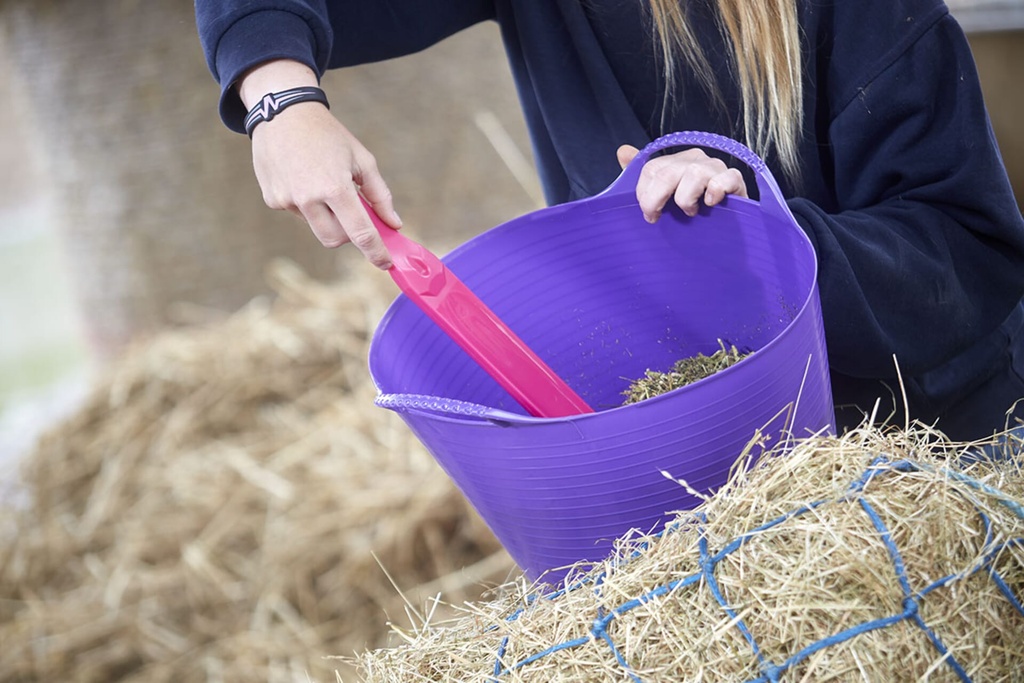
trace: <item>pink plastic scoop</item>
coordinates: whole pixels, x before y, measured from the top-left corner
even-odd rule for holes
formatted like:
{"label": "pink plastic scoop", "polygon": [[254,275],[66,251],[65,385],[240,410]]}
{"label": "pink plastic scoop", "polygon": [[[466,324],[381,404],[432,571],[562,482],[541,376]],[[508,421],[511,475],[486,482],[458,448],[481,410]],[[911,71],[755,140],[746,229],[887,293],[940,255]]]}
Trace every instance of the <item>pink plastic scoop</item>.
{"label": "pink plastic scoop", "polygon": [[591,408],[517,336],[460,280],[430,251],[384,223],[365,199],[360,197],[391,256],[393,264],[389,271],[394,281],[404,293],[532,415],[538,417],[559,417],[594,412]]}

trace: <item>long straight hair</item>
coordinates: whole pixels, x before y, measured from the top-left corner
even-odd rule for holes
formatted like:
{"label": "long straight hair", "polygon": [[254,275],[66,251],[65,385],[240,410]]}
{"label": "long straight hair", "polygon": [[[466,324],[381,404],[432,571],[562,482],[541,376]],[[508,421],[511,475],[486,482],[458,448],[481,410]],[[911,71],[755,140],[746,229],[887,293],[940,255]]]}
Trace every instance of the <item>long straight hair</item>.
{"label": "long straight hair", "polygon": [[[732,68],[739,84],[743,113],[744,142],[762,157],[774,150],[785,174],[794,181],[799,175],[798,145],[802,132],[803,96],[800,39],[796,0],[715,0],[720,29],[732,48]],[[655,35],[666,78],[666,108],[674,96],[680,65],[689,66],[701,84],[717,103],[721,104],[720,90],[714,80],[714,72],[688,24],[684,0],[649,0]]]}

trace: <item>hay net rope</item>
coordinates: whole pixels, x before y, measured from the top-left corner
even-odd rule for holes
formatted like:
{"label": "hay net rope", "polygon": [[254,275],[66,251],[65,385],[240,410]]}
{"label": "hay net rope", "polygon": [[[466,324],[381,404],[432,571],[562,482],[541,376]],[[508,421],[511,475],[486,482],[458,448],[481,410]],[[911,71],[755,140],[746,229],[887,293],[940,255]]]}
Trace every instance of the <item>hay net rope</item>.
{"label": "hay net rope", "polygon": [[[654,588],[643,595],[625,602],[596,618],[589,637],[607,643],[613,656],[633,680],[640,682],[639,677],[633,673],[609,634],[608,625],[618,616],[658,598],[668,595],[678,588],[700,583],[707,587],[716,601],[730,617],[749,645],[764,673],[751,681],[759,683],[780,680],[781,674],[823,648],[837,644],[869,631],[889,626],[903,620],[909,620],[921,628],[948,665],[964,682],[971,679],[919,613],[919,601],[929,593],[959,578],[956,574],[945,576],[916,591],[912,590],[899,549],[893,541],[889,529],[873,506],[864,498],[851,496],[843,501],[860,507],[870,520],[887,549],[904,596],[902,612],[866,621],[810,643],[781,663],[772,662],[765,658],[754,636],[746,626],[742,618],[724,596],[715,579],[715,569],[718,564],[761,532],[783,523],[791,518],[808,513],[829,501],[818,501],[783,515],[736,539],[711,556],[707,540],[702,535],[699,543],[701,570],[677,580]],[[1024,616],[1024,608],[991,563],[1007,546],[1024,544],[1023,536],[1007,542],[989,545],[984,561],[973,571],[985,571],[1018,612]],[[852,492],[859,492],[875,476],[884,471],[916,471],[921,465],[905,460],[890,462],[886,457],[878,457],[864,475],[851,485]],[[561,643],[512,665],[517,668],[554,652],[583,644],[584,640],[574,639]],[[599,591],[603,576],[599,574],[566,589],[574,591],[592,583],[595,591]],[[495,676],[507,673],[502,657],[504,648],[500,648],[495,665]],[[1024,508],[1011,501],[1003,501],[1023,520]],[[991,527],[991,519],[979,509],[979,515],[988,531]],[[968,484],[983,485],[967,477],[962,477]]]}
{"label": "hay net rope", "polygon": [[[364,655],[361,664],[369,680],[543,680],[733,680],[757,683],[790,680],[914,680],[922,675],[939,680],[1021,680],[1024,675],[1024,510],[1019,453],[998,463],[969,463],[962,470],[942,457],[918,452],[914,444],[874,444],[851,459],[848,446],[856,436],[839,441],[810,440],[786,457],[769,458],[749,473],[739,466],[724,490],[693,512],[680,514],[662,533],[622,540],[616,557],[549,593],[537,587],[524,589],[512,602],[474,609],[469,622],[420,631],[406,647]],[[786,481],[799,490],[795,477],[820,478],[819,497],[794,505],[803,492],[786,499]],[[730,518],[744,520],[739,531],[721,523]],[[843,457],[831,458],[827,448],[837,448]]]}

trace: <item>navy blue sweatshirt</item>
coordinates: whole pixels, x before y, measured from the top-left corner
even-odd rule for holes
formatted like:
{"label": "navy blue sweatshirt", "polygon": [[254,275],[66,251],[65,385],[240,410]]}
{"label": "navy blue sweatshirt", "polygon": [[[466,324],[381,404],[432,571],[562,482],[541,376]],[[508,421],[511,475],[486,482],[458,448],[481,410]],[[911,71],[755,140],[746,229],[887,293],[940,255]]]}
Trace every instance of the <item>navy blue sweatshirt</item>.
{"label": "navy blue sweatshirt", "polygon": [[[954,440],[978,439],[1004,427],[1011,404],[1024,397],[1024,227],[987,117],[969,45],[941,0],[800,1],[804,74],[804,135],[800,143],[800,180],[790,183],[771,154],[766,159],[798,221],[815,246],[837,417],[840,427],[853,425],[881,398],[880,416],[903,407],[893,359],[897,357],[913,419],[934,422]],[[715,107],[698,84],[687,78],[662,125],[663,86],[641,0],[451,0],[447,1],[283,0],[196,0],[197,23],[210,68],[222,87],[221,116],[229,128],[240,132],[244,111],[232,85],[248,67],[273,58],[295,58],[318,71],[414,53],[474,23],[495,19],[500,26],[548,201],[556,204],[602,191],[620,173],[614,150],[625,142],[640,147],[667,131],[703,130],[741,139],[739,94],[728,65],[728,48],[715,24],[709,2],[688,2],[691,22],[713,64],[726,107]]]}

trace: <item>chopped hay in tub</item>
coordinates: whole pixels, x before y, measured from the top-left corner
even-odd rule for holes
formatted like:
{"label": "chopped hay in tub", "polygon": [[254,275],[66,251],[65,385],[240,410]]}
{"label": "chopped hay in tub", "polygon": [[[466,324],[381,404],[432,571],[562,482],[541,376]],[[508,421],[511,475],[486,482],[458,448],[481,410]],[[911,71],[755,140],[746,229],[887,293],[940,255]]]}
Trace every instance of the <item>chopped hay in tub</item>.
{"label": "chopped hay in tub", "polygon": [[738,363],[753,352],[739,352],[735,345],[726,346],[722,340],[718,340],[719,349],[709,356],[701,353],[691,357],[679,359],[668,372],[663,372],[648,369],[643,377],[633,380],[622,393],[626,398],[623,405],[633,404],[697,382]]}
{"label": "chopped hay in tub", "polygon": [[156,682],[203,681],[334,681],[343,664],[326,656],[384,644],[388,619],[406,624],[406,606],[395,585],[416,603],[438,593],[455,602],[477,596],[481,584],[507,581],[512,562],[451,483],[396,416],[373,405],[374,391],[366,367],[367,346],[374,326],[395,291],[388,278],[371,269],[354,269],[351,278],[335,286],[315,284],[284,263],[271,272],[280,294],[273,303],[259,301],[221,323],[169,332],[139,346],[103,378],[78,412],[46,435],[24,464],[25,503],[0,506],[0,681]]}
{"label": "chopped hay in tub", "polygon": [[750,472],[737,466],[728,485],[692,512],[680,513],[669,530],[660,535],[622,539],[616,559],[571,580],[557,593],[511,583],[492,601],[465,606],[463,617],[403,632],[404,645],[362,653],[357,659],[363,680],[384,682],[443,681],[768,681],[772,673],[784,681],[963,681],[1024,681],[1024,461],[1018,448],[1008,461],[957,466],[951,462],[966,445],[949,444],[927,430],[891,433],[865,429],[839,437],[820,437],[799,441],[786,457],[764,457]]}

